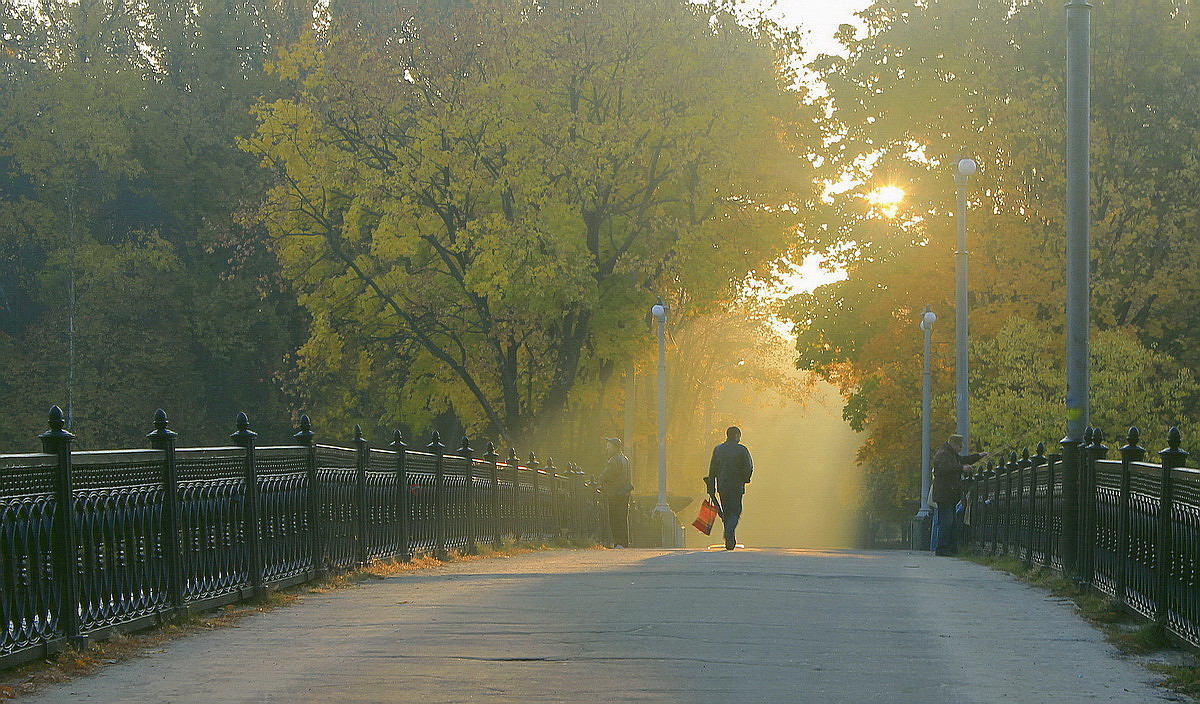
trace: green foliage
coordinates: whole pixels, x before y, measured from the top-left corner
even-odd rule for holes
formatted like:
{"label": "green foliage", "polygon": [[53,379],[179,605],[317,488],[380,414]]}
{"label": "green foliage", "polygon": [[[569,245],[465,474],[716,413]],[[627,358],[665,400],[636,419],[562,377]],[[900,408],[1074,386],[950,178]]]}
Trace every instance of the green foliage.
{"label": "green foliage", "polygon": [[132,4],[54,1],[37,4],[0,2],[0,327],[0,450],[31,448],[52,402],[64,406],[83,447],[140,444],[156,407],[163,407],[188,443],[218,441],[227,436],[237,410],[249,410],[267,433],[287,430],[289,416],[278,381],[302,318],[280,285],[273,258],[265,256],[261,233],[239,224],[237,215],[263,184],[253,159],[236,149],[235,138],[251,128],[250,103],[266,90],[262,67],[272,41],[284,41],[297,34],[271,4],[179,3],[163,0]]}
{"label": "green foliage", "polygon": [[[1013,317],[992,338],[975,342],[972,347],[972,422],[978,429],[974,435],[987,447],[1033,448],[1039,440],[1053,448],[1056,438],[1046,436],[1056,428],[1061,417],[1061,397],[1065,366],[1061,340],[1050,332],[1049,326]],[[1131,423],[1142,427],[1146,443],[1165,445],[1165,429],[1177,424],[1186,437],[1194,437],[1195,417],[1189,412],[1200,398],[1200,387],[1190,369],[1180,367],[1169,355],[1146,348],[1128,329],[1111,329],[1095,334],[1091,347],[1092,424],[1104,430],[1110,447],[1122,438]]]}
{"label": "green foliage", "polygon": [[296,96],[258,104],[259,131],[243,145],[274,171],[277,181],[262,212],[287,275],[315,324],[299,358],[314,404],[333,416],[365,413],[367,397],[339,390],[387,382],[382,423],[394,424],[453,410],[473,430],[487,429],[509,439],[527,438],[536,419],[552,421],[574,405],[592,401],[617,363],[630,359],[656,293],[673,300],[677,312],[700,315],[732,297],[738,282],[788,251],[800,210],[813,199],[808,154],[819,142],[812,108],[804,104],[786,60],[795,52],[795,37],[765,22],[748,29],[719,7],[669,0],[540,4],[484,0],[472,3],[383,4],[332,13],[327,33],[307,35],[282,53],[272,70]]}
{"label": "green foliage", "polygon": [[[1061,360],[1063,313],[1063,248],[1065,15],[1060,4],[1031,0],[1014,3],[878,0],[862,13],[867,31],[841,33],[847,57],[823,56],[812,65],[829,85],[827,131],[834,139],[826,166],[831,183],[847,179],[823,212],[832,262],[845,267],[849,278],[792,300],[790,315],[798,324],[799,365],[839,385],[848,400],[847,417],[868,433],[859,459],[866,463],[876,500],[893,504],[917,492],[921,339],[916,320],[926,303],[940,316],[934,330],[934,437],[950,432],[954,398],[939,391],[953,387],[955,198],[952,168],[959,154],[971,154],[981,167],[968,186],[971,334],[981,358],[972,358],[972,436],[1004,445],[1056,439],[1063,426]],[[1183,0],[1136,0],[1098,8],[1093,28],[1092,197],[1092,319],[1095,329],[1092,419],[1112,436],[1137,423],[1146,437],[1158,437],[1168,423],[1195,423],[1193,368],[1200,362],[1195,345],[1186,344],[1196,326],[1198,219],[1192,194],[1200,182],[1195,136],[1200,130],[1196,83],[1184,77],[1200,72],[1194,4]],[[868,197],[884,185],[902,188],[906,196],[893,213]]]}

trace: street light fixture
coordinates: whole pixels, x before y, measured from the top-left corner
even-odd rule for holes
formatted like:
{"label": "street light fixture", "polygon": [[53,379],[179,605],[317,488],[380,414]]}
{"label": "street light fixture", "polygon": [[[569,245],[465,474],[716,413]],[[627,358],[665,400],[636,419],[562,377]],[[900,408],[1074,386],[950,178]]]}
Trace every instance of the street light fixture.
{"label": "street light fixture", "polygon": [[923,341],[924,345],[922,383],[921,462],[921,490],[919,511],[913,519],[910,546],[913,550],[924,549],[929,545],[931,507],[929,501],[931,482],[930,455],[931,431],[930,427],[931,405],[931,332],[937,317],[927,304],[921,318],[920,327],[923,332]]}
{"label": "street light fixture", "polygon": [[969,403],[968,370],[968,305],[967,298],[968,276],[968,253],[966,245],[966,189],[968,178],[976,173],[978,166],[975,160],[969,157],[961,157],[955,163],[955,180],[957,196],[957,224],[958,244],[956,254],[956,360],[955,364],[956,384],[956,433],[963,437],[964,447],[969,447]]}
{"label": "street light fixture", "polygon": [[658,468],[658,492],[657,503],[653,511],[655,520],[660,527],[660,533],[663,547],[676,547],[677,521],[667,502],[666,440],[665,343],[665,326],[668,308],[660,298],[651,309],[651,314],[657,322],[658,355],[657,372]]}

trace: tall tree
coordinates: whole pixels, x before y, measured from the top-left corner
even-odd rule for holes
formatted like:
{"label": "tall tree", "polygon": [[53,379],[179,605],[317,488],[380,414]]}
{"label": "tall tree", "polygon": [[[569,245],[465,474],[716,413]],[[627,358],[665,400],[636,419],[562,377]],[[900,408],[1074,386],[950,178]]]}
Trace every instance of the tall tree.
{"label": "tall tree", "polygon": [[237,216],[264,186],[254,159],[237,149],[235,138],[251,129],[250,104],[268,89],[262,68],[274,42],[292,42],[311,21],[311,11],[268,3],[193,3],[48,0],[35,6],[24,2],[0,4],[0,279],[0,443],[21,448],[42,428],[49,403],[65,404],[83,443],[136,443],[154,406],[163,406],[191,441],[219,440],[237,409],[256,413],[264,430],[286,430],[289,414],[278,381],[302,320],[291,295],[280,287],[274,256],[265,256],[262,231],[239,225]]}
{"label": "tall tree", "polygon": [[813,198],[810,153],[820,143],[814,120],[787,62],[796,52],[796,37],[766,22],[748,28],[723,8],[677,0],[527,3],[481,0],[469,3],[402,3],[377,7],[375,22],[333,14],[327,34],[306,36],[273,66],[278,77],[293,83],[296,97],[260,105],[260,128],[245,148],[260,154],[279,179],[262,211],[288,276],[299,287],[314,330],[301,355],[304,370],[319,377],[333,360],[359,359],[359,374],[394,359],[406,361],[395,381],[403,404],[385,411],[409,419],[451,408],[472,425],[515,439],[529,432],[535,419],[561,415],[578,387],[596,382],[628,354],[654,295],[687,296],[699,310],[731,297],[736,282],[788,251],[799,216]]}
{"label": "tall tree", "polygon": [[[927,302],[940,314],[934,340],[953,340],[954,196],[951,166],[961,152],[978,159],[981,172],[970,180],[971,338],[986,341],[1016,315],[1044,324],[1046,334],[1061,341],[1063,288],[1063,109],[1065,16],[1060,4],[1029,0],[1014,3],[880,0],[863,12],[865,32],[845,26],[839,35],[848,56],[822,58],[814,65],[829,87],[830,180],[854,184],[832,196],[825,226],[832,235],[831,262],[846,269],[849,278],[794,300],[792,314],[798,328],[800,364],[839,384],[847,398],[846,416],[869,434],[861,458],[896,491],[884,491],[891,499],[916,493],[919,338],[917,314]],[[1179,366],[1194,367],[1200,358],[1186,339],[1196,325],[1194,299],[1200,280],[1190,262],[1200,252],[1194,194],[1200,182],[1195,150],[1197,87],[1186,77],[1200,71],[1194,4],[1188,0],[1136,0],[1099,7],[1093,27],[1093,129],[1092,150],[1093,318],[1096,329],[1128,328],[1142,346],[1173,357]],[[1110,395],[1098,415],[1125,414],[1133,424],[1141,407]],[[870,197],[885,185],[903,189],[906,197],[893,212]],[[938,384],[949,383],[951,349],[935,346]],[[934,427],[947,431],[953,403],[942,400]],[[1003,411],[1014,419],[1026,410],[1012,405]]]}

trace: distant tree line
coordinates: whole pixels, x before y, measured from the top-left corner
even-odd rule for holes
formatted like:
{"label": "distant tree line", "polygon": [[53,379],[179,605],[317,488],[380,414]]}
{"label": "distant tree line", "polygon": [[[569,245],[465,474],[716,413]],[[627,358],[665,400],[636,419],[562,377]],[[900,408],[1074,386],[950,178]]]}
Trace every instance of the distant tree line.
{"label": "distant tree line", "polygon": [[[920,312],[927,303],[936,311],[934,437],[943,437],[954,428],[953,383],[955,206],[953,165],[960,154],[975,157],[981,169],[968,183],[972,436],[989,449],[1057,440],[1064,431],[1065,12],[1058,1],[983,2],[878,0],[862,13],[866,29],[844,26],[839,35],[847,56],[823,56],[811,66],[828,85],[829,181],[854,184],[831,196],[821,219],[831,262],[845,269],[849,278],[793,299],[789,315],[796,324],[800,365],[839,385],[847,399],[845,418],[866,434],[860,458],[867,467],[873,505],[891,508],[916,497],[919,460]],[[1113,438],[1133,423],[1143,426],[1143,437],[1160,437],[1168,425],[1195,426],[1200,414],[1198,315],[1200,236],[1200,143],[1200,88],[1200,21],[1190,0],[1133,0],[1096,6],[1093,22],[1091,185],[1092,257],[1092,421]],[[870,201],[870,193],[890,185],[906,192],[894,215]]]}
{"label": "distant tree line", "polygon": [[[423,429],[431,423],[522,444],[539,434],[565,434],[582,445],[621,422],[624,373],[651,360],[646,311],[658,296],[671,303],[674,329],[755,329],[726,341],[728,358],[752,357],[768,321],[760,311],[714,327],[714,320],[739,308],[746,278],[770,279],[774,260],[808,250],[796,227],[817,199],[814,152],[822,143],[817,108],[797,81],[798,35],[723,3],[697,4],[682,0],[530,2],[280,2],[0,0],[0,450],[28,448],[51,402],[68,409],[71,429],[90,447],[138,442],[154,407],[165,407],[187,442],[215,442],[228,435],[235,412],[246,409],[263,436],[281,438],[302,409],[331,434],[352,424]],[[730,377],[761,377],[743,366],[718,365]],[[710,391],[690,401],[715,404],[717,377]]]}
{"label": "distant tree line", "polygon": [[111,2],[104,0],[29,2],[4,0],[0,8],[0,447],[10,451],[29,447],[51,403],[61,404],[71,415],[71,426],[88,448],[136,441],[155,407],[166,407],[188,441],[211,442],[228,435],[235,412],[249,409],[264,432],[283,432],[294,404],[289,358],[306,334],[307,320],[266,245],[266,231],[249,218],[269,181],[253,157],[238,150],[235,139],[253,129],[252,104],[277,86],[263,71],[276,46],[295,41],[306,27],[304,7],[267,2]]}

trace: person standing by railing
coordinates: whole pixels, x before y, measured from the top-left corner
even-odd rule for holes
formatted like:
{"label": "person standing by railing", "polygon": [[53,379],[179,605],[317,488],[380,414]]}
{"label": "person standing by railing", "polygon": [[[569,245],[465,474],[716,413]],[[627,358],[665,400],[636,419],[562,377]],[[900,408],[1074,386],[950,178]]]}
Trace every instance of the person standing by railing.
{"label": "person standing by railing", "polygon": [[599,480],[615,548],[623,548],[629,546],[628,511],[629,501],[633,488],[630,462],[623,452],[623,441],[619,438],[606,438],[606,448],[609,458],[604,469],[600,475]]}
{"label": "person standing by railing", "polygon": [[935,454],[932,461],[933,473],[932,499],[937,505],[935,516],[937,532],[935,551],[937,555],[947,556],[956,554],[958,549],[957,540],[958,527],[957,514],[957,506],[963,497],[963,467],[974,464],[989,455],[985,452],[968,455],[961,455],[964,445],[964,438],[960,435],[955,434],[949,436],[948,440]]}

